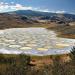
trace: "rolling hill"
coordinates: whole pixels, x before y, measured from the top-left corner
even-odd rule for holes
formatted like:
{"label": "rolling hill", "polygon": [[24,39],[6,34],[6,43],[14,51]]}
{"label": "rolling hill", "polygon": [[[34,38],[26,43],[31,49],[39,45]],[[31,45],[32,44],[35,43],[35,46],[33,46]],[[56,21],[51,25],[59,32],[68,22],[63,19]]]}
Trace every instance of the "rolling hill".
{"label": "rolling hill", "polygon": [[58,13],[44,12],[37,11],[27,10],[17,10],[19,11],[9,12],[7,13],[10,14],[16,14],[22,16],[24,15],[30,17],[41,17],[38,19],[49,20],[60,20],[69,21],[67,22],[71,21],[75,21],[75,15],[73,14],[64,13],[60,14],[62,13]]}

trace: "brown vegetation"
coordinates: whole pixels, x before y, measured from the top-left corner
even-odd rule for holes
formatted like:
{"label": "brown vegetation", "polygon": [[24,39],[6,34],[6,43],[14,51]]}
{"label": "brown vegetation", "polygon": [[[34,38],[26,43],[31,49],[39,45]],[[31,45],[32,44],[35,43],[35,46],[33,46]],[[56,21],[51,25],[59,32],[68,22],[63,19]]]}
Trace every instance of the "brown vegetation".
{"label": "brown vegetation", "polygon": [[17,55],[5,55],[1,54],[0,57],[0,75],[75,75],[75,72],[74,68],[75,70],[75,65],[70,62],[73,62],[69,59],[67,58],[71,58],[69,54],[62,55],[58,55],[46,56],[31,56],[27,55],[29,56],[23,54]]}

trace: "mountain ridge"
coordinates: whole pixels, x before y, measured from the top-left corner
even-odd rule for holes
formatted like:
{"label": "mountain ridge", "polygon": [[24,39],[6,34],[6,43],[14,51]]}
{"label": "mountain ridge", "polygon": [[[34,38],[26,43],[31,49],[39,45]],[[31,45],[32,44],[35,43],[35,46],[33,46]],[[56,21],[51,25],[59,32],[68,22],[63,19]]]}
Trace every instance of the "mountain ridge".
{"label": "mountain ridge", "polygon": [[64,13],[58,13],[44,12],[39,11],[27,10],[16,10],[18,11],[8,12],[6,13],[11,14],[15,14],[21,16],[35,17],[40,17],[40,19],[45,20],[60,20],[69,21],[67,22],[71,21],[75,21],[75,15],[74,14]]}

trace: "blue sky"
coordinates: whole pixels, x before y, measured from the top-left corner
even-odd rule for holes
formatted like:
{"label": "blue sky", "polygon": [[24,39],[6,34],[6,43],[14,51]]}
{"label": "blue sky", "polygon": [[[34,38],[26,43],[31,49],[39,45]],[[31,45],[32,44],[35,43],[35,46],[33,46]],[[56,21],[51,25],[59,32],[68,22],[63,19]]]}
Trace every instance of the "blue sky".
{"label": "blue sky", "polygon": [[[18,10],[22,8],[22,9],[32,9],[32,10],[40,10],[40,11],[51,11],[51,12],[57,12],[58,14],[59,12],[68,12],[68,13],[75,13],[75,0],[0,0],[0,12],[3,12],[3,11],[11,11],[11,10],[13,11],[13,10],[16,10],[16,9]],[[3,7],[6,7],[3,9]],[[22,7],[23,7],[23,8]],[[2,9],[1,8],[2,8]],[[12,9],[13,8],[13,9]],[[18,9],[17,8],[18,8]]]}

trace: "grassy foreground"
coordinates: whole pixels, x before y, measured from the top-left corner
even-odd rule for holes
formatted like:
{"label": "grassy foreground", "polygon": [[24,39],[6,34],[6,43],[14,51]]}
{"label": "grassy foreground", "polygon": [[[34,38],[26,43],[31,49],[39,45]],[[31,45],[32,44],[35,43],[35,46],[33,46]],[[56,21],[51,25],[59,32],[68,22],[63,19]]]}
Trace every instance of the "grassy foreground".
{"label": "grassy foreground", "polygon": [[75,65],[71,59],[71,58],[70,54],[61,55],[57,55],[45,56],[31,56],[22,54],[18,55],[8,55],[0,54],[0,75],[75,75]]}

